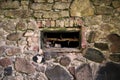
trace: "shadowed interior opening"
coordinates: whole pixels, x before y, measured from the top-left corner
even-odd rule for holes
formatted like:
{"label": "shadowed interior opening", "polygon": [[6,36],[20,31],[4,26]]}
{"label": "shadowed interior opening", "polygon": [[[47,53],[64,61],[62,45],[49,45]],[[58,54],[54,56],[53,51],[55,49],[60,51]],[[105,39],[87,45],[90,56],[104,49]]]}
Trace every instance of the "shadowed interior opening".
{"label": "shadowed interior opening", "polygon": [[43,31],[42,34],[42,48],[80,48],[80,32],[78,31],[63,31],[65,32],[61,31]]}

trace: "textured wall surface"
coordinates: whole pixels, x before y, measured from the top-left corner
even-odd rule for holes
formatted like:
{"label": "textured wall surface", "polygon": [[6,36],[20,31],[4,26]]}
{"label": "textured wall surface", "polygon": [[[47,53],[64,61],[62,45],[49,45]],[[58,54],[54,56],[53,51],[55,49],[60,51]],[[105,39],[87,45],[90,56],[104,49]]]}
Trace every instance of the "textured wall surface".
{"label": "textured wall surface", "polygon": [[[120,58],[120,0],[0,0],[0,80],[84,80],[104,80],[102,79],[109,80],[119,80],[120,68],[119,68]],[[82,40],[81,45],[83,48],[80,53],[65,53],[61,54],[55,53],[46,53],[44,57],[49,57],[49,60],[46,60],[45,63],[37,63],[32,59],[37,54],[41,54],[42,50],[40,46],[41,41],[40,40],[40,31],[49,28],[49,29],[54,28],[64,29],[71,28],[76,28],[76,26],[81,26],[82,34],[81,32]],[[112,71],[108,69],[118,68]],[[102,73],[101,70],[105,70]],[[108,76],[112,74],[114,76]],[[66,63],[66,65],[62,65]]]}

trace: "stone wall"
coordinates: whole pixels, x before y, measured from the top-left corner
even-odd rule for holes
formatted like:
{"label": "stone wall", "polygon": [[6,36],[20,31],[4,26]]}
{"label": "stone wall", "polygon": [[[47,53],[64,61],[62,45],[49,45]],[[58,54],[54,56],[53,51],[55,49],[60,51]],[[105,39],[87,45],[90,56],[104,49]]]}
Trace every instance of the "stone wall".
{"label": "stone wall", "polygon": [[[81,79],[88,80],[102,80],[106,78],[108,80],[116,80],[120,79],[119,76],[113,77],[108,76],[112,74],[112,70],[107,72],[107,69],[118,68],[113,71],[115,75],[119,74],[120,70],[117,66],[120,61],[120,24],[120,0],[0,0],[0,80],[83,80]],[[82,34],[82,45],[81,43],[82,48],[80,53],[68,53],[64,54],[50,53],[45,53],[45,62],[41,63],[35,62],[33,58],[37,55],[41,57],[40,55],[43,54],[42,50],[40,47],[40,31],[49,28],[58,28],[60,29],[75,28],[81,26],[82,31],[81,36]],[[101,68],[105,68],[103,72],[100,72]]]}

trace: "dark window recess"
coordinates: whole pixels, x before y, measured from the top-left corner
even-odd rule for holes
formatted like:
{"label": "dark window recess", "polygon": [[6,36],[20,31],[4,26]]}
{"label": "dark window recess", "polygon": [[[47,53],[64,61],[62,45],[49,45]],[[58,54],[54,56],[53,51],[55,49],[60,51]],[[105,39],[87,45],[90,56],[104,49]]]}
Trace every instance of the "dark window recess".
{"label": "dark window recess", "polygon": [[66,32],[53,31],[47,32],[43,31],[42,34],[42,48],[80,48],[80,32],[78,31],[74,32],[64,31]]}

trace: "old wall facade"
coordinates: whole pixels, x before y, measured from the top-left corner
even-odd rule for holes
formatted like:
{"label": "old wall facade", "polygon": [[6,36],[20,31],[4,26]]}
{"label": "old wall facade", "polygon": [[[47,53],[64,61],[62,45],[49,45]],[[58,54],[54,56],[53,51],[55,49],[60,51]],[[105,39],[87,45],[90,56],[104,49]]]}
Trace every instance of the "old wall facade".
{"label": "old wall facade", "polygon": [[[79,78],[83,78],[86,80],[91,80],[96,77],[95,71],[90,69],[91,66],[93,66],[92,68],[96,68],[95,66],[102,65],[107,61],[113,61],[119,63],[120,61],[120,22],[120,0],[4,0],[0,0],[0,76],[1,80],[56,80],[82,80]],[[59,57],[54,59],[54,57],[49,60],[45,64],[41,63],[35,63],[32,58],[37,54],[43,53],[42,52],[42,50],[40,46],[40,31],[46,29],[55,28],[62,29],[73,28],[77,26],[80,26],[83,31],[81,35],[82,35],[82,44],[86,46],[80,54],[73,53],[69,53],[61,56],[59,56],[55,54],[50,54]],[[81,72],[81,68],[85,68],[88,72],[86,75],[80,76]],[[88,75],[90,77],[83,77],[84,76]],[[89,60],[86,62],[86,58],[87,59]],[[87,63],[91,64],[90,65],[86,64]],[[61,74],[62,75],[57,75],[57,74]],[[62,71],[58,70],[62,69]],[[50,72],[53,71],[53,73]],[[52,65],[53,67],[50,66]],[[82,67],[80,66],[83,65]],[[65,75],[66,77],[63,76]]]}

